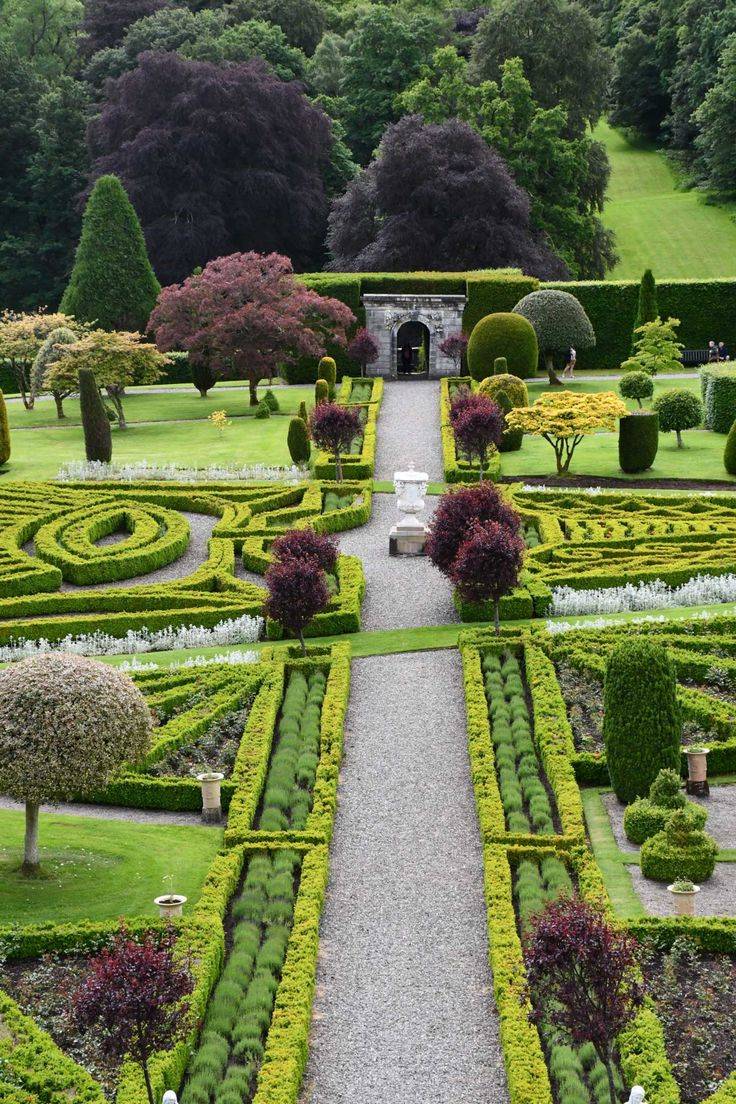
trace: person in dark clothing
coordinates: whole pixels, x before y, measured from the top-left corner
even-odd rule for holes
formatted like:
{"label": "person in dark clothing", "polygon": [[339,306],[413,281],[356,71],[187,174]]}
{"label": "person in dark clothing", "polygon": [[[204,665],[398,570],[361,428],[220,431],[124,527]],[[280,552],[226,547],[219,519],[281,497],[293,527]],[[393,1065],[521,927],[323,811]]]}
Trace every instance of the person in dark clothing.
{"label": "person in dark clothing", "polygon": [[399,370],[401,374],[407,374],[411,372],[413,363],[413,351],[412,346],[408,343],[404,343],[401,348]]}

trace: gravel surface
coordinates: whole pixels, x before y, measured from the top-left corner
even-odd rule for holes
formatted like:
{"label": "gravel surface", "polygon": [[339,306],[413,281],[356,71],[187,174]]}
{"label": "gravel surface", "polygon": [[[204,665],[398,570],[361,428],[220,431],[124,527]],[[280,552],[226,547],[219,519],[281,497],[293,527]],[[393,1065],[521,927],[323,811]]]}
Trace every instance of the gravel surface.
{"label": "gravel surface", "polygon": [[375,480],[393,480],[394,473],[399,470],[406,470],[412,463],[417,470],[426,471],[431,481],[441,481],[444,477],[442,462],[440,426],[440,399],[439,382],[430,380],[387,381],[378,421],[377,450],[375,473]]}
{"label": "gravel surface", "polygon": [[[453,603],[451,585],[425,557],[393,557],[389,555],[389,531],[398,518],[394,495],[374,493],[372,517],[366,525],[341,534],[339,538],[340,551],[361,558],[366,579],[366,594],[362,611],[362,629],[367,630],[396,629],[458,622],[458,616]],[[439,499],[426,498],[427,507],[422,519],[428,522]]]}
{"label": "gravel surface", "polygon": [[[86,804],[62,804],[55,805],[42,805],[40,811],[45,814],[82,816],[95,819],[131,821],[146,824],[208,826],[203,824],[198,814],[181,812],[170,812],[123,807]],[[23,811],[23,804],[6,797],[0,797],[0,809],[16,811]]]}
{"label": "gravel surface", "polygon": [[208,557],[208,542],[218,518],[210,515],[180,511],[188,521],[190,528],[190,538],[188,546],[184,554],[170,564],[149,573],[118,581],[80,586],[63,581],[60,590],[65,591],[83,591],[89,589],[101,590],[113,588],[147,585],[179,579],[191,575]]}
{"label": "gravel surface", "polygon": [[468,763],[460,662],[455,650],[363,659],[354,661],[339,804],[331,858],[331,877],[321,929],[317,987],[309,1060],[301,1104],[499,1104],[508,1100],[487,951],[481,849]]}
{"label": "gravel surface", "polygon": [[[713,876],[702,884],[696,900],[696,914],[703,916],[736,916],[736,863],[717,862]],[[637,866],[629,866],[634,888],[648,913],[657,916],[668,916],[674,914],[673,899],[665,884],[645,878]]]}
{"label": "gravel surface", "polygon": [[[711,785],[710,797],[706,798],[687,797],[706,808],[708,812],[708,819],[705,830],[715,838],[721,850],[736,849],[736,785],[731,784]],[[607,810],[617,844],[622,851],[638,851],[637,847],[629,842],[623,830],[623,818],[624,808],[613,794],[603,794],[602,799]]]}

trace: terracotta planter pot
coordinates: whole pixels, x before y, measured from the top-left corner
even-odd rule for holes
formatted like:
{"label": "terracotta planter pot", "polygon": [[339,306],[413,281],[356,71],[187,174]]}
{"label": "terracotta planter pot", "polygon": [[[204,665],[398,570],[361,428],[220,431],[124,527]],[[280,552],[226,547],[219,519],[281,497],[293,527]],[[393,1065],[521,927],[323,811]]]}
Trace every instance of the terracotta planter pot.
{"label": "terracotta planter pot", "polygon": [[183,907],[187,900],[186,896],[175,894],[168,894],[154,898],[154,904],[159,908],[159,916],[164,919],[171,919],[182,916],[183,911]]}
{"label": "terracotta planter pot", "polygon": [[218,772],[207,772],[196,776],[201,785],[202,797],[202,820],[206,823],[220,823],[222,818],[221,803],[221,785],[224,775]]}
{"label": "terracotta planter pot", "polygon": [[691,891],[684,891],[673,889],[674,883],[667,887],[674,900],[675,911],[675,915],[682,916],[694,916],[696,897],[700,890],[700,886],[694,886]]}
{"label": "terracotta planter pot", "polygon": [[694,751],[686,750],[688,762],[688,774],[690,782],[704,782],[707,777],[707,756],[710,750],[704,748]]}

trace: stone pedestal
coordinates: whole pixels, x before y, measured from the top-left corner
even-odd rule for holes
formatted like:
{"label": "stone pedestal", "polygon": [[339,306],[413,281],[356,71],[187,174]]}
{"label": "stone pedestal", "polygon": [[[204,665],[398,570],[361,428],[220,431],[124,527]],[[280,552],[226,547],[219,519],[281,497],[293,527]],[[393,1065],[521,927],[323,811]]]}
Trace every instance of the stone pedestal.
{"label": "stone pedestal", "polygon": [[389,533],[389,551],[391,556],[415,556],[424,554],[427,535],[426,528],[418,516],[424,509],[424,499],[428,484],[428,475],[424,472],[416,472],[411,466],[408,471],[394,473],[394,485],[397,496],[397,508],[402,516]]}

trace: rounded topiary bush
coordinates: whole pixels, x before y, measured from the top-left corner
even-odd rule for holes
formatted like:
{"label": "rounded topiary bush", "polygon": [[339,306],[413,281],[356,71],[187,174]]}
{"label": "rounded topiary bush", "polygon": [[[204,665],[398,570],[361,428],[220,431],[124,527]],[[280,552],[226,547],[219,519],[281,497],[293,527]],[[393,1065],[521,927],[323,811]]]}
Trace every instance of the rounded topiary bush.
{"label": "rounded topiary bush", "polygon": [[619,392],[623,398],[636,400],[640,408],[643,401],[652,397],[654,390],[654,384],[653,377],[646,372],[640,371],[631,371],[624,374],[619,383]]}
{"label": "rounded topiary bush", "polygon": [[307,423],[300,417],[293,417],[290,421],[287,436],[287,445],[293,463],[298,466],[306,464],[310,460],[311,448]]}
{"label": "rounded topiary bush", "polygon": [[280,408],[278,400],[272,389],[269,389],[264,393],[262,401],[266,403],[272,413],[279,412]]}
{"label": "rounded topiary bush", "polygon": [[322,378],[318,378],[315,384],[315,404],[318,405],[329,401],[329,385],[328,381]]}
{"label": "rounded topiary bush", "polygon": [[[498,404],[505,414],[508,410],[529,405],[529,399],[528,390],[523,380],[517,377],[507,373],[488,377],[482,381],[479,387],[479,393],[486,395]],[[498,449],[501,452],[517,451],[521,447],[523,439],[523,430],[506,428]]]}
{"label": "rounded topiary bush", "polygon": [[671,389],[661,394],[654,400],[653,409],[658,413],[660,430],[664,432],[674,431],[676,435],[678,448],[683,447],[681,434],[683,430],[696,428],[703,424],[705,416],[704,404],[698,396],[691,392],[684,389]]}
{"label": "rounded topiary bush", "polygon": [[707,819],[707,812],[705,808],[693,802],[688,802],[682,790],[680,776],[676,770],[662,769],[650,788],[649,797],[637,799],[625,809],[623,821],[625,834],[630,841],[636,844],[641,844],[647,839],[664,829],[674,810],[685,808],[689,811],[694,825],[698,828],[703,828]]}
{"label": "rounded topiary bush", "polygon": [[660,882],[673,882],[677,879],[688,879],[695,883],[702,883],[712,876],[718,849],[716,842],[700,828],[688,809],[680,809],[671,813],[664,830],[649,838],[642,844],[640,856],[641,869],[644,876]]}
{"label": "rounded topiary bush", "polygon": [[727,439],[724,451],[724,465],[727,472],[732,475],[736,475],[736,420],[730,430]]}
{"label": "rounded topiary bush", "polygon": [[539,354],[537,340],[533,327],[519,315],[501,312],[485,316],[476,325],[471,333],[467,349],[467,362],[470,375],[479,382],[492,374],[496,360],[500,358],[506,358],[509,373],[523,379],[535,376]]}
{"label": "rounded topiary bush", "polygon": [[618,443],[619,463],[622,471],[629,474],[645,471],[652,467],[657,454],[659,441],[659,419],[657,413],[647,413],[627,415],[619,420],[619,434]]}
{"label": "rounded topiary bush", "polygon": [[493,375],[499,375],[508,374],[508,362],[506,356],[495,358],[493,365]]}
{"label": "rounded topiary bush", "polygon": [[641,638],[634,638],[621,642],[613,648],[607,660],[605,677],[603,734],[611,784],[619,800],[627,804],[647,795],[651,785],[662,768],[679,769],[682,722],[676,691],[677,686],[675,666],[665,648],[653,641]]}

